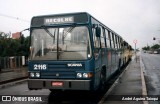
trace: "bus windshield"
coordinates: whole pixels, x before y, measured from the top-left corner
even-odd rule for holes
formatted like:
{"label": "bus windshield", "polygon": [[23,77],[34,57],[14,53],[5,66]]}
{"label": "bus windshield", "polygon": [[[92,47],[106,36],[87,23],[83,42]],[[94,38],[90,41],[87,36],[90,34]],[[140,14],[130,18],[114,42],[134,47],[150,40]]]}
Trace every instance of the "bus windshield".
{"label": "bus windshield", "polygon": [[37,28],[32,30],[31,33],[31,54],[30,56],[31,60],[84,60],[91,57],[91,51],[89,35],[88,28],[85,26],[80,26],[78,27],[72,27],[56,28],[46,27],[37,29]]}

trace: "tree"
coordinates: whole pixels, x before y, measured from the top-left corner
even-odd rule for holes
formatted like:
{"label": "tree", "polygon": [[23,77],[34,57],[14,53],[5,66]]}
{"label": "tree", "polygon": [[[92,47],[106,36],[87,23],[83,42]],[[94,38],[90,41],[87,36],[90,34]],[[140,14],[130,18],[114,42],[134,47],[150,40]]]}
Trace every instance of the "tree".
{"label": "tree", "polygon": [[147,47],[143,47],[142,49],[147,51],[150,50],[150,46],[145,46]]}
{"label": "tree", "polygon": [[0,56],[5,56],[6,54],[6,50],[9,43],[9,41],[8,41],[10,37],[10,34],[7,34],[3,32],[0,32]]}
{"label": "tree", "polygon": [[30,39],[29,36],[25,38],[23,35],[20,39],[14,39],[10,38],[10,34],[6,34],[2,32],[0,34],[0,57],[13,56],[24,56],[28,57],[29,55],[29,43]]}
{"label": "tree", "polygon": [[155,50],[160,48],[160,45],[156,44],[151,47],[151,48]]}
{"label": "tree", "polygon": [[20,55],[23,55],[27,57],[29,56],[29,50],[30,44],[29,46],[30,42],[30,37],[28,36],[29,37],[24,38],[26,37],[21,37],[20,43],[21,43],[17,52],[19,56]]}

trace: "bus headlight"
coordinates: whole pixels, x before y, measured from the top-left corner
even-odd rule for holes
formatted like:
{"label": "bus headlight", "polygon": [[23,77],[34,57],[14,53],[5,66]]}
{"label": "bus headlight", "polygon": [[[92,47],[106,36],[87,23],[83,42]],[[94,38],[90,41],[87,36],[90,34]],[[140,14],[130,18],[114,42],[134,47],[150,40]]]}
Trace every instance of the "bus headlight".
{"label": "bus headlight", "polygon": [[77,78],[89,78],[93,77],[93,74],[91,73],[77,73]]}
{"label": "bus headlight", "polygon": [[87,73],[83,73],[83,78],[88,78],[88,74]]}
{"label": "bus headlight", "polygon": [[35,77],[34,73],[32,71],[30,74],[30,77]]}
{"label": "bus headlight", "polygon": [[93,73],[83,73],[83,78],[89,78],[93,77]]}
{"label": "bus headlight", "polygon": [[82,73],[77,73],[77,78],[82,78]]}
{"label": "bus headlight", "polygon": [[40,77],[40,73],[36,73],[36,77],[40,78],[38,77]]}

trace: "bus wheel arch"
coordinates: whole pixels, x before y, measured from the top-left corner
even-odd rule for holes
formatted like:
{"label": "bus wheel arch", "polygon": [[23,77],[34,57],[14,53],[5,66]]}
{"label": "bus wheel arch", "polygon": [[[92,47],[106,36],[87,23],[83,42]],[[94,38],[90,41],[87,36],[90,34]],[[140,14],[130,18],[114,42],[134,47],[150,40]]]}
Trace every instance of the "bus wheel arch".
{"label": "bus wheel arch", "polygon": [[103,91],[105,89],[106,81],[106,66],[103,66],[100,73],[100,82],[98,90],[101,91]]}

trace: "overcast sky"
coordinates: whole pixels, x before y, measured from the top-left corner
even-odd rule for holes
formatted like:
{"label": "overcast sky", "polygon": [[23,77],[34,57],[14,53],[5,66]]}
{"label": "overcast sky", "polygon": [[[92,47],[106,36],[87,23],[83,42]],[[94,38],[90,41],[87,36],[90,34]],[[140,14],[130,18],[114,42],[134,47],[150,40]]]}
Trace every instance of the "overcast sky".
{"label": "overcast sky", "polygon": [[[30,25],[30,21],[32,17],[38,15],[66,13],[75,12],[87,12],[96,18],[110,28],[120,35],[130,44],[134,47],[133,39],[138,41],[137,46],[138,47],[142,47],[147,45],[152,45],[156,43],[158,43],[158,41],[153,41],[153,37],[155,37],[160,38],[160,0],[0,0],[0,31],[7,33],[12,32],[10,33],[14,33],[22,30],[29,27]],[[26,32],[23,34],[27,34]]]}

